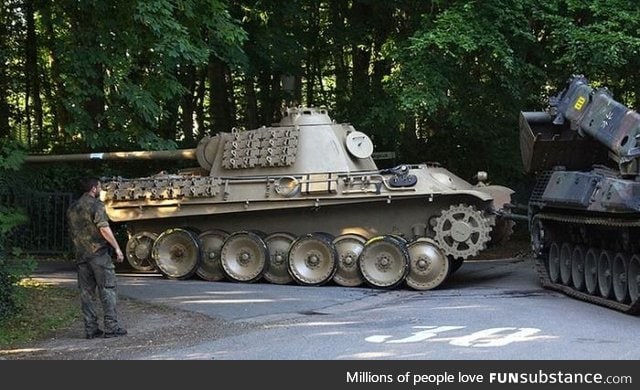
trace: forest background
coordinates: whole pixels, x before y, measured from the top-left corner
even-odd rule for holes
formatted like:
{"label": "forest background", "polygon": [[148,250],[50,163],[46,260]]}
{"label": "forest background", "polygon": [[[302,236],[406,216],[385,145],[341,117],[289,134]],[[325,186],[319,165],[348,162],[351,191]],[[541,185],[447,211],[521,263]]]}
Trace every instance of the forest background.
{"label": "forest background", "polygon": [[[488,170],[491,183],[525,189],[518,140],[518,112],[544,109],[548,95],[558,92],[572,73],[585,74],[594,86],[609,86],[618,100],[637,110],[640,91],[640,3],[632,0],[477,0],[291,0],[287,1],[253,0],[2,0],[0,19],[0,170],[18,169],[23,154],[183,148],[194,147],[201,137],[236,127],[250,129],[276,122],[284,105],[326,106],[335,121],[350,123],[373,138],[377,151],[395,151],[394,163],[436,161],[468,181],[477,170]],[[19,176],[36,175],[32,188],[67,188],[66,178],[78,176],[68,170],[87,168],[41,167]],[[117,172],[132,177],[136,172]]]}
{"label": "forest background", "polygon": [[596,85],[607,85],[619,100],[636,109],[640,90],[640,3],[629,0],[572,1],[498,0],[479,1],[355,0],[226,1],[222,0],[3,0],[0,21],[0,128],[4,157],[14,153],[16,147],[30,153],[60,153],[194,147],[202,136],[236,128],[255,128],[277,120],[282,106],[296,104],[327,107],[332,117],[372,136],[378,151],[394,151],[398,162],[438,161],[467,180],[478,170],[487,170],[494,183],[516,186],[522,181],[517,122],[520,110],[543,110],[548,94],[555,93],[572,73],[583,73]]}

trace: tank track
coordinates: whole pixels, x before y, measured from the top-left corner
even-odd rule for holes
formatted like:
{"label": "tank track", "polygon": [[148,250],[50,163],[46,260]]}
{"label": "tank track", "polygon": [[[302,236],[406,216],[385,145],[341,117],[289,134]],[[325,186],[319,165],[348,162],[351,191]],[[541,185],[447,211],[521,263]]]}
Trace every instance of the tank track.
{"label": "tank track", "polygon": [[[553,282],[550,278],[545,262],[548,261],[548,250],[546,253],[535,257],[536,271],[543,287],[549,289],[557,291],[576,299],[632,315],[638,315],[640,312],[640,299],[626,303],[622,303],[617,301],[589,294],[575,289],[571,286]],[[578,225],[595,225],[609,227],[640,227],[640,221],[625,221],[608,218],[570,216],[548,213],[538,213],[534,217],[542,221],[549,221],[573,224]]]}

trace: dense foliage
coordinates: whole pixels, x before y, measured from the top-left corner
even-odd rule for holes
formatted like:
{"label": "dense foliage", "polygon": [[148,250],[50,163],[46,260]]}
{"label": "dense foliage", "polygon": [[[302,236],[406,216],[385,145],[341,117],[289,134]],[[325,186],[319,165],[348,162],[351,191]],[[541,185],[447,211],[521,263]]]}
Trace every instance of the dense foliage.
{"label": "dense foliage", "polygon": [[468,180],[477,169],[488,170],[494,181],[513,186],[522,181],[517,136],[518,111],[544,108],[546,94],[559,88],[571,73],[583,73],[595,83],[609,86],[626,104],[637,108],[640,89],[640,3],[628,0],[546,0],[428,1],[406,0],[293,0],[285,2],[268,0],[96,0],[76,1],[2,0],[0,19],[0,138],[17,140],[31,152],[67,152],[123,149],[193,147],[201,136],[238,127],[253,128],[276,121],[283,104],[325,105],[336,120],[349,123],[373,136],[378,151],[396,151],[399,162],[438,161]]}
{"label": "dense foliage", "polygon": [[5,236],[13,229],[27,220],[21,210],[3,204],[4,195],[6,195],[10,187],[11,177],[20,166],[23,153],[18,145],[10,142],[6,142],[0,145],[0,323],[4,320],[8,318],[18,310],[18,292],[16,284],[23,276],[28,275],[32,268],[32,264],[28,262],[9,262],[9,255],[12,248],[6,248],[5,241]]}

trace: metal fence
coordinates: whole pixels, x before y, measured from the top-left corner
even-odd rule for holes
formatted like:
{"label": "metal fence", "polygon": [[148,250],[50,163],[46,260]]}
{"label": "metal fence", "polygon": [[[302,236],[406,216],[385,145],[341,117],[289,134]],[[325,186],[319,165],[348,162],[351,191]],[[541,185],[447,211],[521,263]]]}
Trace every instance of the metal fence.
{"label": "metal fence", "polygon": [[71,242],[68,236],[66,217],[66,211],[72,201],[72,193],[26,192],[21,194],[13,193],[0,194],[0,203],[7,206],[20,208],[28,218],[28,222],[12,230],[6,239],[5,250],[9,251],[17,247],[24,253],[41,255],[52,254],[63,254],[71,251]]}

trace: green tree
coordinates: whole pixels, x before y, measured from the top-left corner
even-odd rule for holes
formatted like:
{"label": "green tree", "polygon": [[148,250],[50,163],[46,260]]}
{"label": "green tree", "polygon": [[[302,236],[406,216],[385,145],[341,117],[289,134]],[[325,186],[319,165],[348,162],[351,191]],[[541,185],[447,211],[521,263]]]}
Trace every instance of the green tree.
{"label": "green tree", "polygon": [[23,269],[19,267],[13,267],[8,261],[8,252],[11,248],[6,247],[5,239],[10,232],[16,227],[26,222],[26,218],[21,211],[5,203],[8,196],[9,196],[10,182],[9,178],[20,166],[24,157],[24,153],[16,143],[8,141],[6,136],[0,139],[0,322],[7,318],[17,311],[18,307],[15,284],[23,275]]}
{"label": "green tree", "polygon": [[535,1],[524,0],[518,1],[495,0],[482,2],[455,1],[442,11],[423,19],[420,26],[410,38],[398,43],[394,53],[395,71],[387,86],[395,95],[401,107],[415,122],[415,127],[407,127],[405,139],[414,139],[415,133],[419,141],[410,152],[409,158],[420,157],[441,162],[467,179],[480,169],[494,173],[500,181],[512,179],[520,172],[513,169],[519,159],[517,136],[517,114],[527,100],[531,90],[536,90],[535,80],[540,79],[543,74],[539,64],[531,61],[536,51],[536,26],[541,9]]}
{"label": "green tree", "polygon": [[640,76],[637,71],[640,66],[640,3],[623,0],[598,0],[587,2],[565,0],[556,2],[545,12],[545,22],[548,27],[544,48],[553,54],[553,60],[549,62],[549,77],[559,86],[572,73],[584,74],[595,84],[605,85],[613,89],[617,97],[636,109],[640,108]]}
{"label": "green tree", "polygon": [[518,181],[517,114],[522,109],[543,109],[548,92],[560,87],[571,73],[583,73],[596,84],[609,85],[624,102],[637,108],[639,92],[640,5],[624,0],[598,1],[554,0],[539,3],[532,0],[445,1],[393,0],[384,2],[369,0],[296,0],[285,2],[270,0],[182,0],[100,0],[75,1],[3,0],[0,15],[0,54],[7,60],[0,62],[0,136],[12,136],[34,151],[57,152],[194,146],[199,137],[211,132],[226,131],[235,126],[253,128],[277,120],[283,104],[325,105],[337,121],[350,123],[373,137],[378,150],[395,150],[403,162],[438,161],[467,179],[478,169],[487,169],[500,183]]}
{"label": "green tree", "polygon": [[[179,137],[193,138],[192,115],[178,116],[178,112],[194,112],[195,76],[197,70],[205,67],[210,57],[217,57],[229,62],[238,61],[238,48],[246,35],[231,17],[223,0],[157,1],[150,2],[113,0],[105,1],[27,2],[33,7],[34,35],[26,44],[29,49],[27,74],[43,73],[43,92],[52,124],[43,138],[52,140],[40,148],[47,148],[59,143],[65,150],[77,149],[147,147],[156,149],[169,147]],[[27,96],[33,95],[32,100],[38,101],[40,88],[26,82]],[[26,110],[25,115],[29,119],[43,109],[39,103],[39,110]],[[189,126],[179,126],[181,121],[189,121]],[[38,50],[32,50],[33,43],[38,44]]]}

